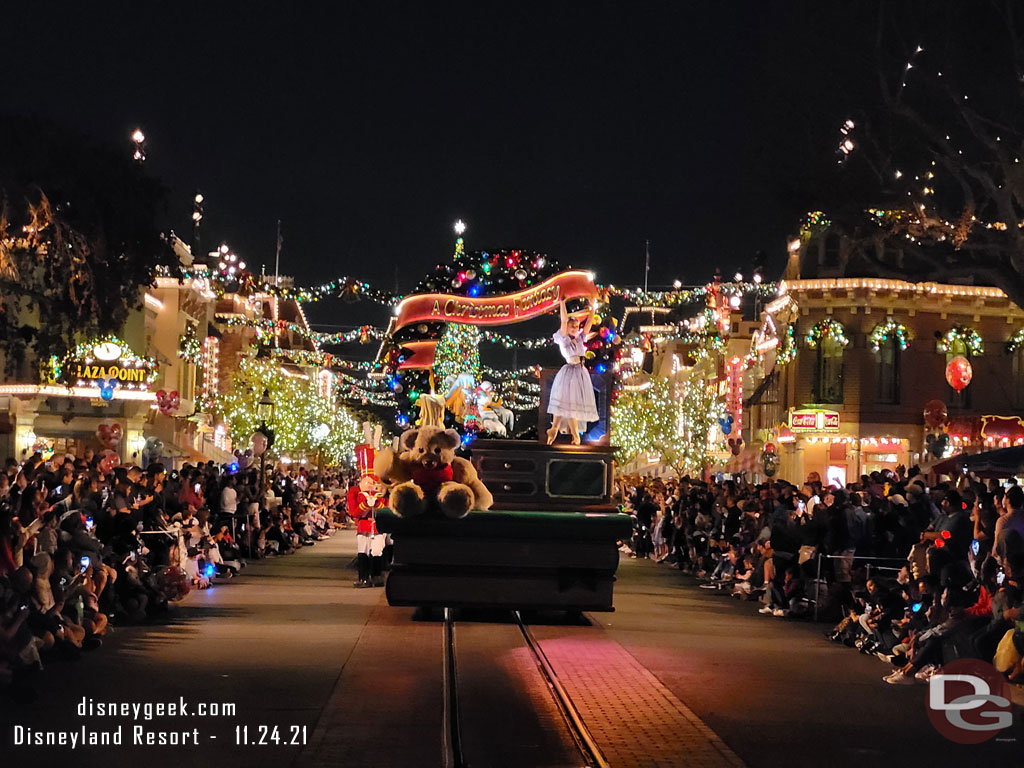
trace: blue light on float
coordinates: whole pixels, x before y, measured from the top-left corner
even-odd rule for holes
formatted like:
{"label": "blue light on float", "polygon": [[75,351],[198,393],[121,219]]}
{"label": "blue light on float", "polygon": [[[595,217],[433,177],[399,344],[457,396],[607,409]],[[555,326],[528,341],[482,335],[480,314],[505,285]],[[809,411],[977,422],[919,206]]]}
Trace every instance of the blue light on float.
{"label": "blue light on float", "polygon": [[595,367],[595,371],[600,374],[607,372],[607,366],[603,363],[598,363]]}

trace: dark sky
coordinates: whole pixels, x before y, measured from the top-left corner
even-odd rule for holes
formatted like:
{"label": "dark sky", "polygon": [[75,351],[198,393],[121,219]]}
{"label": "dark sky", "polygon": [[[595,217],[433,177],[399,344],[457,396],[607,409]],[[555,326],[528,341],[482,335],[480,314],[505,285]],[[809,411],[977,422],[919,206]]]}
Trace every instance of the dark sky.
{"label": "dark sky", "polygon": [[838,126],[874,82],[870,50],[875,3],[677,2],[661,3],[340,3],[328,13],[299,2],[114,3],[21,3],[23,10],[5,9],[0,58],[3,63],[6,108],[53,117],[97,136],[125,142],[138,124],[149,137],[147,168],[170,187],[170,224],[189,242],[192,193],[198,187],[207,196],[204,247],[226,240],[250,265],[273,264],[276,219],[284,220],[283,270],[306,284],[349,273],[393,288],[396,263],[403,291],[452,250],[451,222],[465,219],[469,249],[535,248],[573,266],[594,268],[601,282],[636,283],[642,280],[644,240],[651,240],[651,284],[706,281],[716,264],[729,271],[747,267],[759,248],[780,269],[786,240],[809,204],[800,179],[834,161]]}

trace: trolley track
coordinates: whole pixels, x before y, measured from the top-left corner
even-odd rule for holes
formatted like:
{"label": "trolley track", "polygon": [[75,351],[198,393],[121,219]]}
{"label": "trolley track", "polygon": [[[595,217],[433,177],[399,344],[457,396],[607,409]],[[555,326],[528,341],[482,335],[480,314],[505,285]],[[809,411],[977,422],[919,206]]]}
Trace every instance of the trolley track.
{"label": "trolley track", "polygon": [[521,613],[512,611],[510,620],[484,623],[456,620],[453,610],[445,608],[443,625],[444,641],[444,763],[447,768],[483,768],[493,766],[531,765],[539,767],[586,766],[605,768],[609,765],[579,712]]}

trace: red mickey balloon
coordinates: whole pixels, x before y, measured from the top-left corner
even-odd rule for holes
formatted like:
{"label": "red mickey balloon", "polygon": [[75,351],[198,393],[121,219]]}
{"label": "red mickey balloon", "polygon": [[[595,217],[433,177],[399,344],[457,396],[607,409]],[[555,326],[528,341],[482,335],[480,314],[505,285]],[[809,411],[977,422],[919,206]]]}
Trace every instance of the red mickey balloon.
{"label": "red mickey balloon", "polygon": [[936,429],[946,423],[948,415],[947,407],[943,401],[936,399],[928,401],[924,406],[923,414],[925,425],[930,429]]}
{"label": "red mickey balloon", "polygon": [[103,474],[110,474],[119,463],[119,457],[113,450],[106,450],[102,452],[99,464],[99,468]]}
{"label": "red mickey balloon", "polygon": [[969,360],[964,355],[958,355],[948,362],[946,368],[945,375],[947,381],[952,388],[959,393],[970,384],[973,376],[973,369]]}
{"label": "red mickey balloon", "polygon": [[106,448],[112,448],[119,443],[123,435],[123,431],[121,425],[117,423],[111,424],[102,423],[97,426],[96,435],[99,442]]}

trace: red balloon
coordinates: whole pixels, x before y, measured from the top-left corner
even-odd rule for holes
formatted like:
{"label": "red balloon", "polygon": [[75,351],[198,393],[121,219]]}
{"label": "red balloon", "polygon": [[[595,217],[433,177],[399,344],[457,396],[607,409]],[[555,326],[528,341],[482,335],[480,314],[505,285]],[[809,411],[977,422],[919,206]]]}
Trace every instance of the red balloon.
{"label": "red balloon", "polygon": [[103,474],[110,474],[113,470],[120,462],[118,454],[110,450],[106,450],[101,454],[101,458],[99,464],[99,468]]}
{"label": "red balloon", "polygon": [[948,417],[948,413],[946,404],[940,400],[936,399],[927,402],[924,406],[923,415],[925,425],[929,428],[934,429],[939,427],[946,423]]}
{"label": "red balloon", "polygon": [[112,448],[119,443],[123,435],[123,431],[121,425],[117,423],[110,424],[102,423],[97,426],[96,435],[99,442],[106,448]]}
{"label": "red balloon", "polygon": [[951,359],[947,365],[945,373],[947,381],[952,388],[959,393],[969,385],[973,376],[973,369],[971,364],[967,358],[961,354]]}

